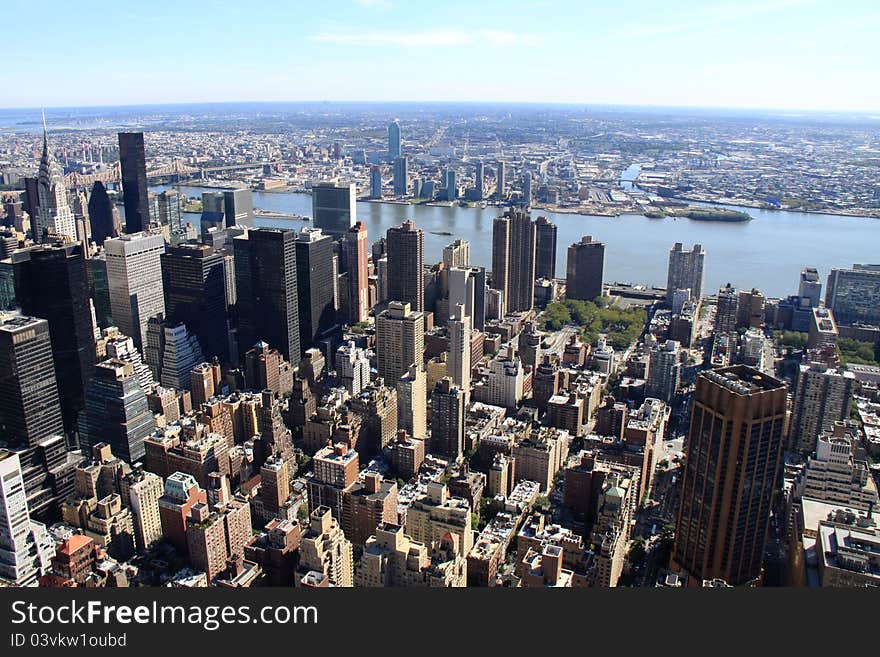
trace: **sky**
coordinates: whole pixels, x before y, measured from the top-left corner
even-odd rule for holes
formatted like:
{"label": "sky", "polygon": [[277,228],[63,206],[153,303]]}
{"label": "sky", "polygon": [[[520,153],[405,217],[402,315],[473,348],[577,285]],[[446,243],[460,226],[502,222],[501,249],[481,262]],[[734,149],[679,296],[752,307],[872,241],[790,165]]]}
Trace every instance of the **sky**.
{"label": "sky", "polygon": [[241,101],[470,101],[682,106],[880,112],[880,2],[876,0],[501,0],[388,0],[254,1],[0,0],[2,78],[0,108]]}

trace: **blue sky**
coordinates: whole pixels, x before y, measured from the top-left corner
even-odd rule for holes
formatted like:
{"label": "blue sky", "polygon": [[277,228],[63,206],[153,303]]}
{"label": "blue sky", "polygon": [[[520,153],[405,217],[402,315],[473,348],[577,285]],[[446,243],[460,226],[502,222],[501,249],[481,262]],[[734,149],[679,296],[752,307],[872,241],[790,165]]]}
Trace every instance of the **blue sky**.
{"label": "blue sky", "polygon": [[150,0],[143,2],[84,0],[2,0],[0,22],[6,26],[0,44],[3,78],[0,107],[19,107],[262,100],[507,101],[880,111],[880,3],[876,0],[628,0],[521,0],[324,0],[320,2]]}

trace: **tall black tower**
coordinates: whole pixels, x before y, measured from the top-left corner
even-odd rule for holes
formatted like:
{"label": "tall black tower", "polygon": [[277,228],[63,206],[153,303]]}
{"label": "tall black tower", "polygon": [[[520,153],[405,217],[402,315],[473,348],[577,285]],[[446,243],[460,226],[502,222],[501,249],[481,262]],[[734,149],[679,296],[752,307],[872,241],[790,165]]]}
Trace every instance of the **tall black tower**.
{"label": "tall black tower", "polygon": [[296,245],[297,278],[300,336],[300,346],[303,350],[313,345],[322,334],[335,325],[333,253],[333,240],[327,235],[322,235],[319,229],[307,229],[302,232],[298,238]]}
{"label": "tall black tower", "polygon": [[208,245],[196,244],[183,244],[168,248],[161,258],[166,317],[173,323],[183,322],[197,338],[207,359],[217,356],[224,361],[228,360],[228,342],[224,256]]}
{"label": "tall black tower", "polygon": [[83,406],[83,391],[91,377],[96,360],[94,336],[91,313],[87,267],[80,244],[59,243],[39,246],[17,252],[14,257],[14,273],[16,294],[24,313],[46,319],[48,323],[64,425],[66,432],[76,431],[77,416]]}
{"label": "tall black tower", "polygon": [[272,228],[258,228],[233,239],[238,322],[239,352],[244,355],[258,340],[263,340],[276,349],[294,366],[298,366],[300,359],[300,344],[298,310],[296,247],[297,234],[295,230]]}
{"label": "tall black tower", "polygon": [[92,238],[97,245],[103,245],[105,240],[117,236],[113,215],[113,207],[105,187],[101,181],[96,181],[92,188],[88,203],[89,220]]}
{"label": "tall black tower", "polygon": [[118,133],[125,216],[125,233],[136,233],[146,229],[150,223],[148,192],[145,157],[144,138],[142,131],[135,133]]}

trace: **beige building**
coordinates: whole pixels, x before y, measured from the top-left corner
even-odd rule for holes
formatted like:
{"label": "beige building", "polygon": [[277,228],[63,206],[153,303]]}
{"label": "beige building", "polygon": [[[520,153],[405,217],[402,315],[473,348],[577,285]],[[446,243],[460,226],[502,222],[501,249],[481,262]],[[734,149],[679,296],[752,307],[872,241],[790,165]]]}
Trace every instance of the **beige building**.
{"label": "beige building", "polygon": [[615,587],[622,572],[629,546],[632,520],[638,500],[637,480],[623,473],[612,471],[604,480],[597,504],[595,520],[590,538],[595,558],[596,572],[595,585],[602,587]]}
{"label": "beige building", "polygon": [[408,372],[411,365],[422,365],[424,353],[424,313],[411,310],[410,304],[393,300],[386,309],[376,319],[376,355],[378,375],[386,381],[395,382]]}
{"label": "beige building", "polygon": [[136,543],[138,550],[144,550],[162,539],[162,528],[158,500],[163,495],[164,485],[161,477],[153,473],[137,468],[122,480],[121,487],[123,499],[132,511]]}
{"label": "beige building", "polygon": [[812,499],[861,510],[870,510],[876,507],[878,502],[878,490],[865,461],[854,459],[855,437],[842,422],[837,422],[830,432],[825,432],[819,435],[816,450],[803,469],[795,484],[795,497]]}
{"label": "beige building", "polygon": [[355,574],[355,585],[359,587],[460,587],[466,585],[466,564],[459,549],[455,547],[456,537],[448,536],[440,547],[433,551],[406,535],[400,525],[384,523],[377,527],[375,535],[369,538]]}
{"label": "beige building", "polygon": [[449,497],[447,486],[439,481],[427,484],[427,492],[425,496],[413,502],[407,510],[405,529],[408,536],[432,549],[438,547],[447,535],[455,535],[458,539],[457,546],[461,551],[460,556],[466,556],[473,546],[473,536],[470,506],[466,499]]}
{"label": "beige building", "polygon": [[538,482],[542,491],[548,491],[552,488],[555,475],[566,461],[568,455],[569,439],[569,432],[549,427],[542,427],[533,431],[528,437],[512,447],[511,452],[511,457],[516,463],[514,482],[526,480]]}
{"label": "beige building", "polygon": [[403,429],[412,437],[418,439],[425,439],[427,432],[426,414],[427,398],[427,375],[424,366],[420,363],[411,365],[407,373],[398,380],[396,385],[397,391],[397,402],[398,428]]}
{"label": "beige building", "polygon": [[352,587],[354,583],[354,573],[352,544],[346,538],[338,522],[332,515],[331,510],[327,507],[319,507],[310,514],[309,529],[302,538],[299,551],[300,557],[299,568],[305,575],[310,571],[321,573],[328,580],[330,585],[337,587]]}
{"label": "beige building", "polygon": [[818,560],[819,575],[822,587],[838,587],[875,588],[880,586],[880,533],[875,524],[863,523],[845,526],[832,522],[820,522],[816,542],[816,556]]}

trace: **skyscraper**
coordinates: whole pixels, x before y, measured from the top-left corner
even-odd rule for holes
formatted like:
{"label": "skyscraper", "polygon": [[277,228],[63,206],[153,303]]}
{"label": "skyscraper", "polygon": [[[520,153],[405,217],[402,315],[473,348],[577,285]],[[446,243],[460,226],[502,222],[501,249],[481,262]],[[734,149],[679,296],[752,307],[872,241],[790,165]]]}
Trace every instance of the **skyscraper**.
{"label": "skyscraper", "polygon": [[50,523],[59,520],[61,503],[72,493],[77,459],[68,453],[63,434],[63,426],[48,326],[45,320],[12,313],[0,314],[0,438],[19,455],[30,513],[34,518]]}
{"label": "skyscraper", "polygon": [[327,181],[313,184],[312,193],[313,226],[320,229],[326,234],[338,236],[344,235],[357,221],[356,200],[356,185],[352,183],[340,183],[336,181]]}
{"label": "skyscraper", "polygon": [[406,196],[408,193],[408,158],[403,156],[399,156],[393,159],[393,192],[395,196]]}
{"label": "skyscraper", "polygon": [[144,142],[144,136],[142,132],[123,132],[118,134],[121,172],[125,214],[125,232],[131,234],[146,230],[150,224],[150,216]]}
{"label": "skyscraper", "polygon": [[20,460],[18,454],[4,449],[0,449],[0,580],[11,583],[16,586],[35,586],[38,579],[49,570],[50,560],[54,553],[54,542],[48,533],[45,526],[31,520]]}
{"label": "skyscraper", "polygon": [[204,354],[196,336],[189,332],[185,324],[167,321],[158,315],[149,319],[147,333],[147,343],[145,347],[145,359],[154,377],[164,386],[180,390],[188,390],[191,385],[191,370],[204,360]]}
{"label": "skyscraper", "polygon": [[465,396],[464,392],[454,384],[450,377],[444,377],[436,385],[431,398],[432,409],[431,432],[431,452],[452,460],[457,460],[463,452],[464,442]]}
{"label": "skyscraper", "polygon": [[822,284],[816,268],[812,267],[805,267],[800,273],[798,293],[799,298],[804,299],[808,299],[810,307],[818,307],[821,299],[821,290]]}
{"label": "skyscraper", "polygon": [[420,364],[410,366],[408,372],[396,381],[397,398],[398,428],[406,431],[408,435],[414,438],[424,439],[426,434],[427,377],[424,367]]}
{"label": "skyscraper", "polygon": [[789,448],[807,454],[815,450],[818,437],[821,432],[831,430],[836,422],[843,421],[849,416],[855,382],[855,378],[852,372],[829,368],[821,362],[800,364],[795,382],[789,429]]}
{"label": "skyscraper", "polygon": [[0,437],[11,446],[17,448],[34,448],[41,440],[64,433],[48,323],[44,319],[24,316],[14,313],[2,313],[0,317]]}
{"label": "skyscraper", "polygon": [[393,120],[388,127],[388,157],[392,160],[401,156],[401,131],[400,126],[397,120]]}
{"label": "skyscraper", "polygon": [[423,230],[417,229],[411,220],[407,220],[399,227],[388,228],[386,235],[389,273],[388,286],[388,298],[393,301],[399,301],[409,304],[413,311],[424,312],[424,239]]}
{"label": "skyscraper", "polygon": [[161,256],[162,277],[166,320],[174,324],[183,323],[198,340],[206,358],[218,357],[225,361],[229,358],[229,349],[224,262],[224,256],[208,245],[184,243],[167,249]]}
{"label": "skyscraper", "polygon": [[784,383],[747,366],[738,365],[700,373],[697,381],[688,439],[688,452],[685,464],[673,555],[674,564],[686,571],[696,585],[705,580],[720,579],[733,586],[746,584],[760,578],[769,527],[770,513],[777,491],[786,413],[786,387]]}
{"label": "skyscraper", "polygon": [[351,341],[338,347],[335,356],[336,371],[338,377],[350,395],[355,396],[359,394],[361,390],[368,386],[370,381],[370,363],[366,351]]}
{"label": "skyscraper", "polygon": [[504,160],[498,160],[496,167],[496,186],[495,197],[498,199],[502,199],[506,198],[505,190],[506,188],[506,166]]}
{"label": "skyscraper", "polygon": [[701,298],[703,285],[704,273],[705,253],[700,244],[695,244],[692,250],[683,250],[682,243],[678,242],[671,249],[669,254],[666,297],[670,303],[675,291],[681,289],[691,289],[691,298],[697,301]]}
{"label": "skyscraper", "polygon": [[556,274],[557,236],[557,226],[550,221],[546,216],[539,216],[536,221],[536,255],[535,274],[536,278],[554,279]]}
{"label": "skyscraper", "polygon": [[235,225],[253,227],[254,216],[252,191],[248,188],[239,188],[241,189],[227,190],[223,191],[224,201],[225,224],[228,227]]}
{"label": "skyscraper", "polygon": [[322,573],[334,587],[352,587],[354,578],[353,557],[352,545],[340,527],[338,519],[333,517],[331,510],[328,506],[318,506],[311,512],[309,520],[309,528],[303,536],[300,548],[300,569],[309,569],[303,580],[311,573]]}
{"label": "skyscraper", "polygon": [[46,235],[53,235],[73,241],[77,240],[76,222],[73,211],[69,206],[62,168],[49,149],[47,129],[44,115],[43,120],[43,148],[37,180],[38,207],[32,228],[34,240],[38,242],[43,241]]}
{"label": "skyscraper", "polygon": [[450,317],[447,324],[449,337],[448,368],[449,375],[452,379],[454,384],[467,395],[470,388],[471,378],[471,318],[466,314],[464,305],[459,304],[450,307]]}
{"label": "skyscraper", "polygon": [[530,206],[532,201],[532,177],[530,172],[526,171],[522,177],[522,204],[527,210]]}
{"label": "skyscraper", "polygon": [[105,247],[111,313],[115,323],[125,335],[132,337],[139,348],[145,346],[147,323],[150,317],[165,313],[165,307],[162,280],[161,256],[165,250],[165,242],[162,233],[145,233],[121,235],[120,237],[106,240]]}
{"label": "skyscraper", "polygon": [[445,200],[450,201],[454,201],[458,196],[457,172],[454,168],[447,168],[445,171]]}
{"label": "skyscraper", "polygon": [[117,236],[117,228],[114,213],[114,208],[103,184],[100,180],[95,182],[92,188],[88,203],[88,208],[92,239],[97,245],[102,246],[105,240]]}
{"label": "skyscraper", "polygon": [[171,232],[184,230],[183,213],[184,215],[185,197],[181,193],[173,189],[168,189],[157,195],[159,224],[163,226],[167,226]]}
{"label": "skyscraper", "polygon": [[111,310],[106,254],[102,250],[87,260],[89,275],[90,294],[94,305],[96,324],[99,329],[107,328],[113,324]]}
{"label": "skyscraper", "polygon": [[382,199],[382,171],[380,165],[373,165],[370,172],[371,176],[370,180],[371,184],[370,189],[371,191],[370,195],[372,199]]}
{"label": "skyscraper", "polygon": [[146,396],[140,385],[132,364],[124,361],[109,359],[96,364],[94,375],[85,395],[85,409],[80,418],[80,445],[87,454],[100,442],[108,442],[114,455],[132,464],[145,456],[144,441],[155,429],[154,417],[148,406]]}
{"label": "skyscraper", "polygon": [[347,273],[349,323],[353,324],[367,320],[370,308],[368,283],[369,283],[368,253],[369,245],[367,228],[362,222],[358,222],[346,233],[344,245],[345,266]]}
{"label": "skyscraper", "polygon": [[424,315],[420,312],[412,311],[409,304],[391,300],[387,309],[376,318],[376,355],[378,374],[391,386],[402,376],[408,372],[411,365],[422,366],[424,354]]}
{"label": "skyscraper", "polygon": [[272,347],[276,348],[292,366],[296,367],[300,360],[300,336],[298,314],[296,247],[297,233],[292,230],[273,228],[258,228],[233,239],[237,298],[239,351],[244,354],[259,340],[264,340]]}
{"label": "skyscraper", "polygon": [[566,297],[571,299],[592,300],[602,295],[603,289],[605,243],[593,240],[591,236],[586,236],[581,239],[581,242],[570,245],[568,249],[566,280]]}
{"label": "skyscraper", "polygon": [[449,270],[448,278],[449,292],[449,308],[453,308],[459,304],[465,306],[465,312],[471,319],[472,329],[481,330],[485,329],[486,313],[486,278],[485,267],[454,267]]}
{"label": "skyscraper", "polygon": [[470,243],[464,240],[458,239],[444,247],[443,252],[443,263],[447,269],[455,267],[468,267],[470,264]]}
{"label": "skyscraper", "polygon": [[716,313],[714,325],[714,330],[716,334],[729,334],[736,331],[738,313],[739,299],[737,290],[728,283],[725,287],[719,289],[717,298]]}
{"label": "skyscraper", "polygon": [[527,212],[516,210],[508,210],[503,216],[495,219],[493,223],[492,264],[492,288],[503,292],[505,307],[510,313],[531,311],[534,304],[534,291],[536,240],[535,225]]}
{"label": "skyscraper", "polygon": [[851,269],[832,269],[828,277],[825,298],[825,306],[831,309],[839,325],[847,325],[858,323],[873,325],[880,325],[880,265],[854,264]]}
{"label": "skyscraper", "polygon": [[163,495],[164,484],[161,477],[136,466],[122,481],[122,494],[125,504],[131,508],[134,522],[135,535],[137,546],[139,550],[147,549],[162,539],[162,533],[161,520],[158,501]]}
{"label": "skyscraper", "polygon": [[679,343],[673,340],[666,340],[663,344],[652,347],[649,356],[648,377],[645,390],[646,396],[663,400],[668,403],[672,402],[678,389],[681,377],[681,353]]}
{"label": "skyscraper", "polygon": [[478,161],[475,166],[475,184],[474,184],[477,200],[483,200],[484,180],[484,166],[482,161]]}
{"label": "skyscraper", "polygon": [[333,253],[333,243],[330,237],[322,234],[321,229],[304,227],[301,231],[296,242],[297,293],[299,313],[300,347],[304,350],[314,345],[320,337],[335,325]]}
{"label": "skyscraper", "polygon": [[48,322],[64,425],[66,432],[75,432],[78,414],[83,404],[83,391],[91,376],[96,357],[89,291],[87,268],[81,247],[73,244],[46,244],[15,253],[14,264],[16,291],[24,314],[45,318]]}

